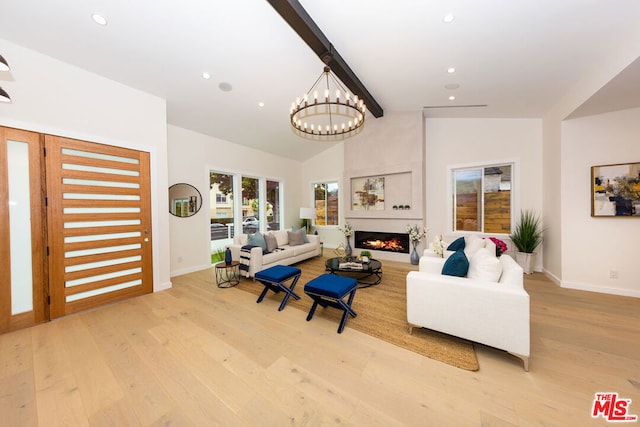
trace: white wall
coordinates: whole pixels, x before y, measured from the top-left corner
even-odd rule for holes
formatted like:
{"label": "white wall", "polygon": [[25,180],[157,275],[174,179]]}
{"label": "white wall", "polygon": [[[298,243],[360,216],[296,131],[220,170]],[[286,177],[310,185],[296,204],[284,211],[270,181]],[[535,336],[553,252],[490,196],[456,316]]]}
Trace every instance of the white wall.
{"label": "white wall", "polygon": [[[339,184],[339,193],[342,194],[344,190],[343,176],[344,166],[344,145],[348,140],[335,144],[326,150],[315,156],[304,161],[301,168],[300,190],[302,195],[301,203],[300,207],[313,207],[313,199],[312,184],[318,182],[337,181]],[[325,249],[324,256],[330,255],[329,250],[336,248],[339,243],[344,241],[344,236],[339,232],[335,226],[321,226],[316,228]],[[340,220],[342,224],[344,220],[344,208],[341,196],[339,204]]]}
{"label": "white wall", "polygon": [[[562,153],[561,157],[562,183],[561,213],[562,217],[562,286],[625,295],[640,297],[640,282],[637,271],[638,255],[638,240],[640,236],[640,218],[591,218],[591,166],[640,161],[640,145],[637,140],[640,133],[640,108],[621,111],[565,121],[562,125]],[[611,269],[618,272],[618,279],[609,278]]]}
{"label": "white wall", "polygon": [[301,164],[296,161],[232,143],[175,126],[168,125],[169,185],[182,182],[190,184],[197,188],[203,196],[203,207],[196,215],[186,218],[180,218],[170,215],[169,225],[171,238],[170,259],[171,276],[182,274],[211,267],[210,252],[210,222],[209,209],[210,203],[209,180],[209,170],[215,170],[268,178],[281,181],[284,189],[284,227],[299,226],[299,208],[308,204],[302,202],[300,181],[301,173]]}
{"label": "white wall", "polygon": [[166,104],[164,100],[125,86],[25,48],[0,40],[3,55],[10,65],[9,81],[3,80],[0,84],[10,95],[13,101],[10,105],[0,103],[0,125],[73,138],[150,152],[151,164],[151,176],[153,241],[154,291],[170,287],[169,268],[169,242],[167,204]]}
{"label": "white wall", "polygon": [[[449,214],[448,167],[469,163],[490,163],[506,160],[516,160],[519,165],[514,175],[514,194],[516,221],[519,216],[520,209],[533,209],[542,215],[542,121],[538,119],[482,119],[426,118],[426,224],[430,231],[430,238],[437,234],[443,234],[448,242],[454,240]],[[535,270],[542,270],[542,256],[537,256]]]}

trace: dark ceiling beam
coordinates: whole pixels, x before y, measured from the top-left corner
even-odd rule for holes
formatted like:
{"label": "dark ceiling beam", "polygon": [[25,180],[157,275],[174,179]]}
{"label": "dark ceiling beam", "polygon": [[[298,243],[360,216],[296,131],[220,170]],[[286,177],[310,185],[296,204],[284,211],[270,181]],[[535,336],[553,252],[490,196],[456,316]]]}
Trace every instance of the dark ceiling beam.
{"label": "dark ceiling beam", "polygon": [[368,111],[375,117],[378,118],[383,116],[383,109],[358,78],[338,52],[297,0],[267,0],[272,6],[292,28],[307,44],[325,64],[329,66],[333,72],[353,94],[357,95],[363,99]]}

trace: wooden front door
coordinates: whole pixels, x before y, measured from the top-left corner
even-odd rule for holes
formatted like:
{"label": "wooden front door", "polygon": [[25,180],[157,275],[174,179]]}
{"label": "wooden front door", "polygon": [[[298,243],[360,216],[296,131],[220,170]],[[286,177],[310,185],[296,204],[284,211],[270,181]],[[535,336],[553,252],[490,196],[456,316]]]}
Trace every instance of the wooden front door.
{"label": "wooden front door", "polygon": [[45,241],[43,141],[41,134],[8,128],[0,127],[0,333],[34,325],[48,319],[46,299],[46,264]]}
{"label": "wooden front door", "polygon": [[47,207],[50,295],[51,299],[50,314],[52,319],[82,310],[153,291],[149,153],[48,135],[45,138],[46,153]]}

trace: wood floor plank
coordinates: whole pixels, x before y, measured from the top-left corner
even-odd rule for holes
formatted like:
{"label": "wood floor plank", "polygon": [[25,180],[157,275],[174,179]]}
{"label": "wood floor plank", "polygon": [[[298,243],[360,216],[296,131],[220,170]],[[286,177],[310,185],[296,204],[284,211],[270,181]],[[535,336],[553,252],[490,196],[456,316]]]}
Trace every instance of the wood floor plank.
{"label": "wood floor plank", "polygon": [[[531,297],[531,349],[530,372],[524,371],[520,360],[500,350],[475,344],[480,370],[474,372],[458,369],[379,340],[348,327],[339,335],[334,310],[319,310],[310,323],[305,320],[307,313],[288,305],[281,313],[277,309],[281,296],[271,295],[258,305],[254,294],[234,288],[218,289],[210,269],[173,278],[173,288],[88,311],[22,330],[0,335],[0,408],[3,424],[50,426],[116,425],[187,426],[213,425],[236,426],[273,425],[310,426],[339,425],[538,426],[607,426],[605,419],[590,417],[594,393],[611,390],[632,401],[630,413],[640,415],[640,299],[561,289],[540,273],[525,276],[525,286]],[[385,263],[385,276],[403,281],[402,263]],[[324,260],[320,258],[297,265],[306,270],[321,271]]]}

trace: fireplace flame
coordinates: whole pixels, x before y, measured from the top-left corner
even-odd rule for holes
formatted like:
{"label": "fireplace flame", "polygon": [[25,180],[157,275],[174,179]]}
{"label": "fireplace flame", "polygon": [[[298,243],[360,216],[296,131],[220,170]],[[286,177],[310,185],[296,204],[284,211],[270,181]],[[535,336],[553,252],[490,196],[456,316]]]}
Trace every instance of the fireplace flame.
{"label": "fireplace flame", "polygon": [[392,238],[388,240],[378,240],[380,239],[372,240],[366,240],[361,242],[362,246],[371,249],[380,250],[395,251],[399,252],[406,251],[400,240],[396,238]]}

